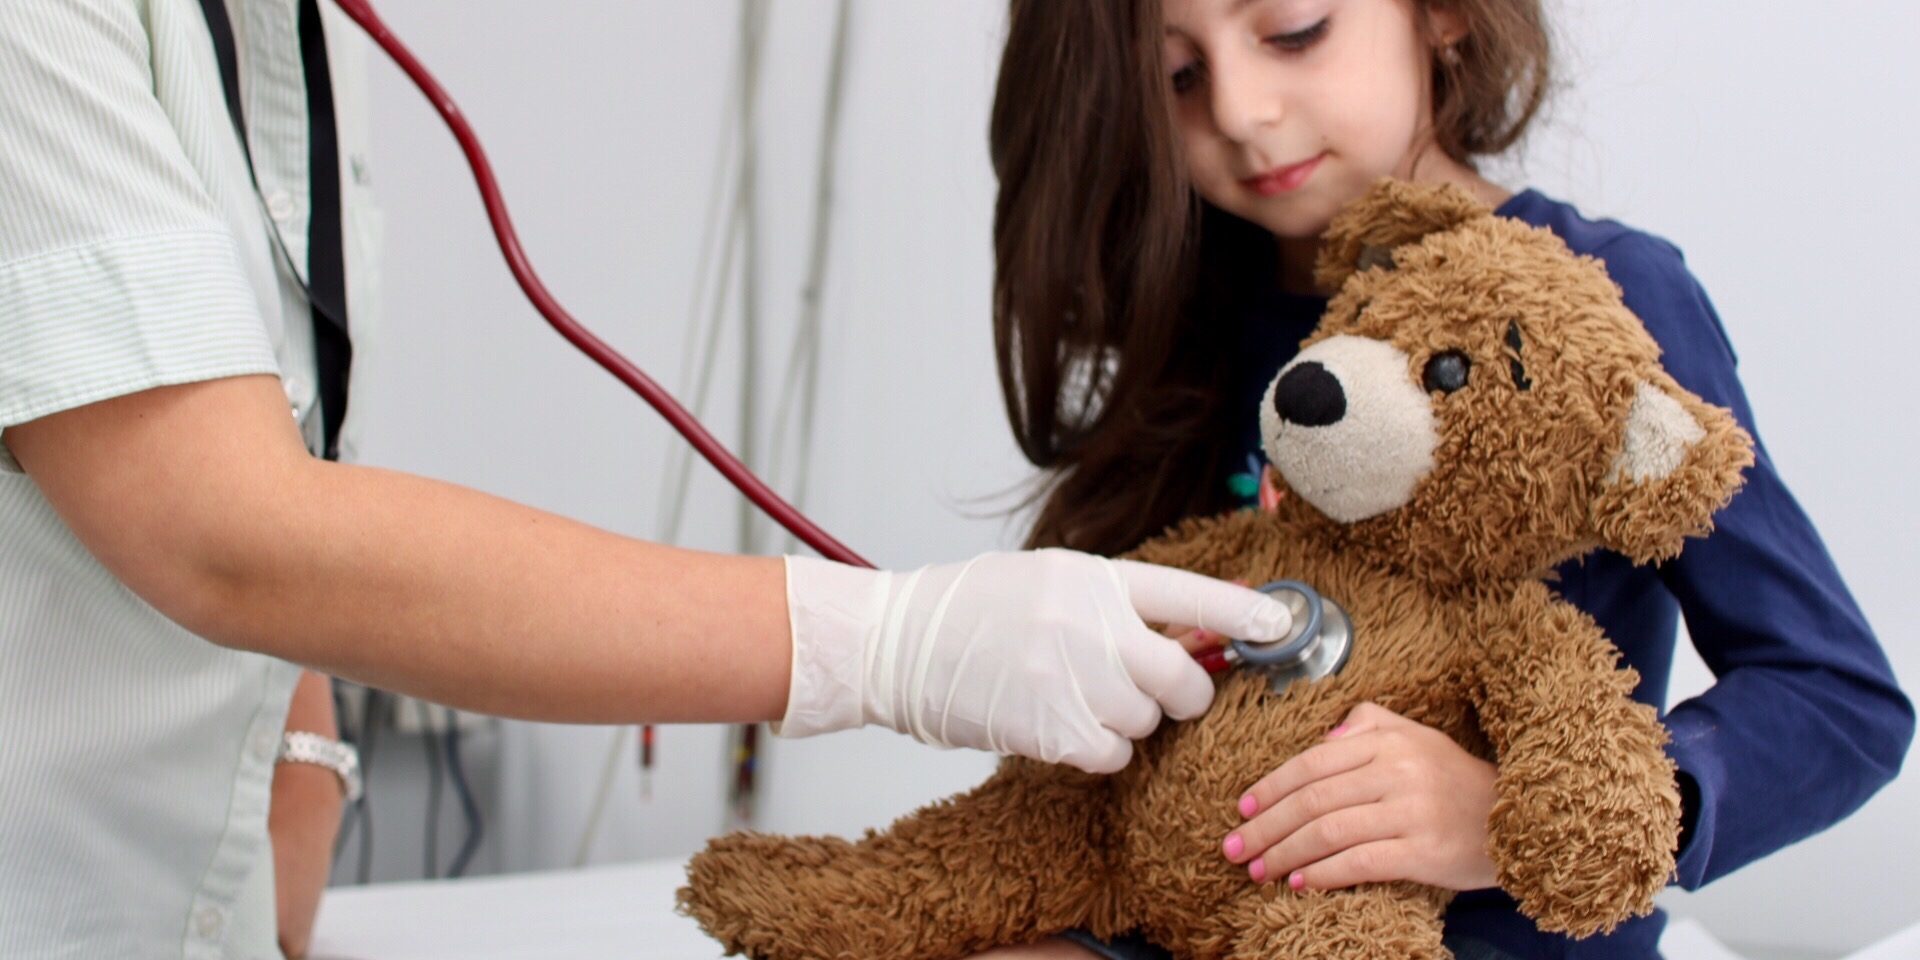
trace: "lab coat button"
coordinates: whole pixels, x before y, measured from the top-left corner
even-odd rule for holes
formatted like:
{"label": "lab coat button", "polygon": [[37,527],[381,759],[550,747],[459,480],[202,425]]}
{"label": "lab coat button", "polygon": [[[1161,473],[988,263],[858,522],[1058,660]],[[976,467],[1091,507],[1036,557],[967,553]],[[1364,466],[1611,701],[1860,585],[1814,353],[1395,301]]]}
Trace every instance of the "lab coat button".
{"label": "lab coat button", "polygon": [[279,738],[271,731],[262,730],[256,733],[253,738],[252,748],[256,758],[262,762],[268,762],[274,759],[277,750]]}
{"label": "lab coat button", "polygon": [[203,907],[196,913],[195,922],[196,931],[202,938],[213,939],[219,935],[223,922],[223,918],[219,909],[212,907]]}
{"label": "lab coat button", "polygon": [[276,190],[267,197],[267,210],[271,217],[278,222],[284,222],[292,216],[294,211],[294,202],[291,196],[284,190]]}

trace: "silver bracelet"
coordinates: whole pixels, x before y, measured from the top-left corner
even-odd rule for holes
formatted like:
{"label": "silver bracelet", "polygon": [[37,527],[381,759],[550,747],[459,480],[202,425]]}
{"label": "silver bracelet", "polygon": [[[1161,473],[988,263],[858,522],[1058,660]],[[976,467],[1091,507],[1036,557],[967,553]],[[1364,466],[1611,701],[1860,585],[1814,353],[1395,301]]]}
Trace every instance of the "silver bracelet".
{"label": "silver bracelet", "polygon": [[284,733],[276,761],[314,764],[328,769],[335,773],[341,782],[346,802],[351,803],[359,799],[363,791],[357,750],[351,745],[319,734],[301,731],[291,731]]}

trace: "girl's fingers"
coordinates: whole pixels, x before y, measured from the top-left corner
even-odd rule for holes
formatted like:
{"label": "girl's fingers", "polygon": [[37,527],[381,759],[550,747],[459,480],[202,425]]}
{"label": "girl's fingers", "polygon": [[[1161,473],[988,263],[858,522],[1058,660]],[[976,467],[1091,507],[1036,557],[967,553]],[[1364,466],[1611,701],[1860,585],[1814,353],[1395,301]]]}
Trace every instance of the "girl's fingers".
{"label": "girl's fingers", "polygon": [[1363,767],[1306,784],[1228,835],[1223,844],[1223,853],[1234,863],[1246,862],[1261,855],[1308,824],[1337,811],[1380,801],[1386,795],[1386,787],[1374,766]]}
{"label": "girl's fingers", "polygon": [[1243,817],[1251,818],[1308,784],[1359,768],[1372,760],[1373,745],[1369,738],[1343,734],[1338,738],[1321,743],[1291,758],[1252,786],[1239,800],[1238,809]]}
{"label": "girl's fingers", "polygon": [[1182,625],[1170,625],[1159,631],[1176,641],[1189,655],[1221,647],[1223,638],[1220,634],[1205,629]]}
{"label": "girl's fingers", "polygon": [[[1347,807],[1316,819],[1297,830],[1248,864],[1250,878],[1258,882],[1287,879],[1295,872],[1358,848],[1397,838],[1399,833],[1386,804],[1373,803]],[[1370,869],[1385,869],[1390,865],[1378,862],[1379,850],[1358,856],[1358,863]]]}
{"label": "girl's fingers", "polygon": [[1406,876],[1409,870],[1408,843],[1398,839],[1386,839],[1356,845],[1318,861],[1289,871],[1282,877],[1276,869],[1275,878],[1295,890],[1313,889],[1318,890],[1344,889],[1361,883],[1393,881]]}
{"label": "girl's fingers", "polygon": [[1327,738],[1331,739],[1379,729],[1405,720],[1397,714],[1370,702],[1366,702],[1358,705],[1351,709],[1341,723],[1328,732]]}

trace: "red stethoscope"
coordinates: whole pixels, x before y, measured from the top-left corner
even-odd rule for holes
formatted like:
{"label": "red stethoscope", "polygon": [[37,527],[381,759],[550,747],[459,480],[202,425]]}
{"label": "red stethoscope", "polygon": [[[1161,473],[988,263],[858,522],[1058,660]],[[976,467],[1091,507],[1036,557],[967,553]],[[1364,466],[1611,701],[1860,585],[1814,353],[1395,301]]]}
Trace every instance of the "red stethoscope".
{"label": "red stethoscope", "polygon": [[[455,136],[472,171],[499,246],[513,276],[534,307],[559,334],[646,401],[711,464],[761,510],[823,556],[836,561],[871,568],[872,564],[834,538],[772,490],[645,372],[579,323],[557,302],[537,276],[518,239],[487,156],[457,104],[432,75],[381,20],[366,0],[334,0],[337,6],[381,47],[428,99]],[[1345,610],[1304,583],[1282,580],[1258,588],[1283,600],[1294,610],[1294,627],[1286,638],[1262,645],[1234,639],[1225,647],[1195,655],[1211,674],[1244,664],[1270,676],[1276,692],[1297,678],[1317,679],[1339,671],[1352,651],[1353,625]]]}

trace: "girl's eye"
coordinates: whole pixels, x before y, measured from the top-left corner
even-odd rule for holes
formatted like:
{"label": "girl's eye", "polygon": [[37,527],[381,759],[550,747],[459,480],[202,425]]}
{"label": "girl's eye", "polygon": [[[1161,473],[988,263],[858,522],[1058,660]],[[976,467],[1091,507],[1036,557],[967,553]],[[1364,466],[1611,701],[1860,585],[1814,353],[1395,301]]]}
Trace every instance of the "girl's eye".
{"label": "girl's eye", "polygon": [[1201,66],[1196,62],[1182,67],[1174,72],[1171,77],[1172,90],[1177,95],[1186,93],[1199,83],[1201,78]]}
{"label": "girl's eye", "polygon": [[1267,42],[1283,50],[1295,52],[1307,49],[1324,37],[1330,24],[1330,17],[1324,17],[1311,26],[1299,31],[1269,36]]}
{"label": "girl's eye", "polygon": [[1424,387],[1430,392],[1437,391],[1450,394],[1462,388],[1466,385],[1471,364],[1467,356],[1459,351],[1450,350],[1433,355],[1424,367]]}

